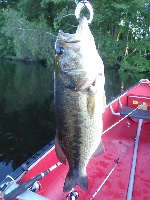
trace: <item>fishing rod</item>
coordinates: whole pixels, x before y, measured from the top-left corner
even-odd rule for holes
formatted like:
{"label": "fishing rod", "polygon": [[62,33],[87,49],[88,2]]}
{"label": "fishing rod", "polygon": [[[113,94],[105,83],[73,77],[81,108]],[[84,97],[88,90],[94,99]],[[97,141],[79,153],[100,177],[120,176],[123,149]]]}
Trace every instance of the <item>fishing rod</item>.
{"label": "fishing rod", "polygon": [[114,166],[104,180],[93,195],[90,199],[91,200],[93,200],[98,193],[106,182],[115,169],[118,165],[126,153],[129,148],[133,145],[133,141],[131,141],[127,147],[126,145],[126,148],[122,155],[121,156],[121,157],[114,160],[116,164]]}
{"label": "fishing rod", "polygon": [[2,200],[13,200],[11,199],[15,198],[24,192],[31,187],[32,187],[35,182],[40,180],[52,171],[62,163],[60,162],[57,163],[48,169],[42,172],[35,177],[27,181],[23,184],[19,186],[6,195],[4,197]]}

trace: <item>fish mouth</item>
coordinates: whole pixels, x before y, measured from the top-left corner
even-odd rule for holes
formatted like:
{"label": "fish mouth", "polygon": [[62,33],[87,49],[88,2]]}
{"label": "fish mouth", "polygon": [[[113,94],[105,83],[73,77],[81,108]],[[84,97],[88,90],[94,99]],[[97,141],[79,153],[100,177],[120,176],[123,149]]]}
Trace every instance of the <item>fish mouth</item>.
{"label": "fish mouth", "polygon": [[88,21],[86,17],[82,17],[79,21],[79,23],[75,34],[64,33],[62,30],[60,30],[58,36],[58,40],[60,40],[66,43],[75,43],[79,42],[84,39],[87,34],[88,36],[88,34],[90,30],[89,31]]}

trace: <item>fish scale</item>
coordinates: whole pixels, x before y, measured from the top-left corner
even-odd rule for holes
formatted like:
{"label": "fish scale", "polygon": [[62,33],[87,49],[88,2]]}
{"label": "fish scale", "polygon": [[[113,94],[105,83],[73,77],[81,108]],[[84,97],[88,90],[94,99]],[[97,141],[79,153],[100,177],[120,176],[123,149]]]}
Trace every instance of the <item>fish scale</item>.
{"label": "fish scale", "polygon": [[[76,34],[66,34],[60,31],[56,43],[56,47],[63,49],[63,54],[57,53],[56,56],[56,70],[54,83],[55,85],[54,93],[55,97],[55,110],[57,130],[56,141],[56,153],[59,160],[63,163],[65,156],[69,164],[69,170],[65,182],[63,190],[64,192],[68,192],[77,185],[80,185],[83,190],[88,190],[88,176],[86,173],[86,168],[91,157],[102,154],[105,151],[102,143],[98,144],[101,140],[100,136],[102,132],[102,116],[104,101],[104,83],[105,81],[104,76],[98,76],[101,71],[104,75],[104,67],[102,61],[97,52],[93,38],[88,26],[87,20],[84,16],[79,23]],[[85,44],[84,38],[77,38],[84,33],[84,29],[89,30],[86,34],[89,35],[88,40],[90,48],[92,44],[95,47],[94,56],[97,60],[96,65],[92,66],[88,65],[92,68],[91,75],[89,75],[89,70],[86,59],[89,59],[87,54],[83,51]],[[77,43],[72,41],[76,38]],[[69,42],[67,42],[67,37],[69,38]],[[91,36],[91,43],[89,39]],[[93,63],[95,63],[94,59]]]}

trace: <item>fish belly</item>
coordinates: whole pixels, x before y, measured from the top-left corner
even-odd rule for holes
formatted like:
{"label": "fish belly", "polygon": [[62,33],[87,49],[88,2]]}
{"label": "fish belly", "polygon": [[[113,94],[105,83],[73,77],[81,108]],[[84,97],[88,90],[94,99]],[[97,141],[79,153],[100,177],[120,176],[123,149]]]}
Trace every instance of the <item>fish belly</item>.
{"label": "fish belly", "polygon": [[[102,104],[101,104],[103,97],[103,91],[100,86],[101,80],[97,81],[95,85],[92,89],[88,89],[87,91],[75,91],[68,88],[64,86],[61,80],[57,79],[55,82],[55,106],[57,129],[57,136],[64,154],[65,154],[69,164],[69,171],[67,175],[64,187],[64,192],[70,191],[77,184],[81,186],[84,190],[88,190],[88,180],[86,172],[86,167],[91,157],[97,149],[101,141],[101,135],[103,127],[102,124]],[[102,144],[100,154],[103,153],[104,149]]]}

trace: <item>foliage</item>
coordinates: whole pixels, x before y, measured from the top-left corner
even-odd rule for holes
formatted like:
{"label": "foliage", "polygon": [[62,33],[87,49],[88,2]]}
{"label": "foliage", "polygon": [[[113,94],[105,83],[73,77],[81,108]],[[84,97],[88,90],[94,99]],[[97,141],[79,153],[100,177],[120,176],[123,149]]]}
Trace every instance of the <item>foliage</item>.
{"label": "foliage", "polygon": [[[9,56],[13,56],[14,55],[13,44],[12,39],[11,37],[7,37],[2,31],[0,28],[1,32],[0,30],[0,57],[7,57],[9,54]],[[3,14],[2,13],[1,11],[0,16],[0,27],[3,27],[5,23],[5,18]]]}
{"label": "foliage", "polygon": [[46,59],[47,63],[51,63],[53,58],[49,55],[54,53],[53,50],[54,41],[55,35],[51,34],[51,29],[47,26],[41,15],[38,21],[30,22],[17,11],[10,9],[8,9],[4,11],[4,15],[7,21],[7,22],[3,28],[3,33],[8,37],[13,38],[13,42],[16,59],[20,59],[32,61],[42,61]]}
{"label": "foliage", "polygon": [[[147,71],[149,70],[148,65],[148,59],[150,43],[150,33],[149,29],[150,25],[149,23],[150,19],[150,5],[144,1],[140,1],[135,0],[129,1],[115,1],[117,2],[103,0],[99,2],[94,0],[93,5],[95,9],[95,16],[93,24],[94,26],[93,30],[95,30],[94,34],[97,42],[99,44],[98,47],[102,56],[106,66],[110,68],[114,67],[117,68],[121,66],[121,71],[125,71],[129,70],[135,73]],[[137,63],[133,63],[136,59]],[[96,32],[99,31],[99,34]],[[137,51],[139,52],[137,55]]]}
{"label": "foliage", "polygon": [[[110,0],[95,0],[91,2],[94,12],[94,18],[90,27],[95,39],[97,47],[106,67],[112,69],[114,68],[123,71],[128,71],[136,73],[149,71],[148,67],[150,58],[150,2],[143,0],[126,0],[128,1],[118,0],[114,1]],[[77,25],[77,21],[74,15],[74,11],[76,7],[76,1],[70,0],[40,0],[36,1],[30,0],[17,0],[12,8],[11,0],[7,2],[7,6],[1,5],[4,10],[2,17],[5,19],[1,29],[0,27],[0,38],[2,39],[0,45],[0,53],[5,49],[4,53],[0,54],[5,57],[7,53],[11,55],[15,54],[15,58],[24,60],[45,61],[48,63],[52,63],[50,56],[54,54],[54,42],[56,38],[52,36],[52,34],[57,35],[58,30],[61,29],[67,32],[74,33]],[[89,13],[83,9],[82,14],[84,13],[88,18]],[[9,45],[4,45],[7,44],[6,40],[9,40]]]}

